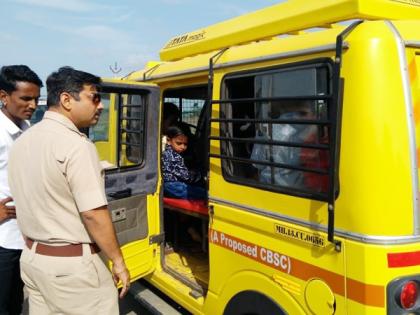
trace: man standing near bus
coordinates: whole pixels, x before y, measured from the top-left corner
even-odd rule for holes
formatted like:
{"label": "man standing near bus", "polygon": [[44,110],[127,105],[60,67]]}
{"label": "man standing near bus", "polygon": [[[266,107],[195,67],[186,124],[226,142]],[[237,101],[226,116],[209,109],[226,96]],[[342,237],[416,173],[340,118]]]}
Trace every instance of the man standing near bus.
{"label": "man standing near bus", "polygon": [[[130,277],[117,241],[115,231],[107,207],[107,201],[104,188],[104,173],[100,165],[95,146],[80,130],[96,124],[103,108],[99,91],[101,81],[99,77],[68,67],[62,67],[47,78],[47,102],[48,110],[41,121],[21,137],[14,145],[10,154],[9,173],[9,181],[11,190],[15,199],[18,223],[26,242],[21,259],[21,273],[29,294],[29,306],[31,314],[118,314],[118,293],[114,284],[122,282],[121,298],[125,295],[129,287]],[[113,262],[112,277],[98,254],[100,249]]]}
{"label": "man standing near bus", "polygon": [[2,67],[0,71],[0,100],[2,104],[0,112],[0,281],[1,285],[0,294],[0,314],[9,314],[13,315],[21,313],[23,298],[23,283],[20,277],[19,259],[24,245],[23,239],[17,225],[15,209],[8,184],[7,175],[7,168],[9,157],[9,152],[13,143],[21,133],[29,127],[28,119],[30,119],[36,108],[42,85],[40,78],[28,67],[24,65],[11,65]]}

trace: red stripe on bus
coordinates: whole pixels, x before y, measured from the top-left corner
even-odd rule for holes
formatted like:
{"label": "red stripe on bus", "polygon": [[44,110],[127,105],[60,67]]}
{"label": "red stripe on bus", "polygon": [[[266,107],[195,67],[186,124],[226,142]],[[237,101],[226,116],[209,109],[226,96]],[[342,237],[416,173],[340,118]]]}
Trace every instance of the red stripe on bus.
{"label": "red stripe on bus", "polygon": [[406,267],[420,265],[420,251],[415,252],[395,253],[388,253],[388,267],[391,268]]}

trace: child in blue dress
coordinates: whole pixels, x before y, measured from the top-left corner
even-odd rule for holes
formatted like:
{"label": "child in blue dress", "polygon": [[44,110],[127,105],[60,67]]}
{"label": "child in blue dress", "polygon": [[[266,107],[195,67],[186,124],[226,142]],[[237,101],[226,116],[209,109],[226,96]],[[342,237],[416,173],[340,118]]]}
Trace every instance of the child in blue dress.
{"label": "child in blue dress", "polygon": [[203,178],[200,173],[193,170],[189,170],[186,166],[182,155],[186,150],[188,146],[188,138],[186,134],[187,132],[182,130],[179,126],[171,126],[166,130],[167,142],[164,152],[162,154],[162,169],[164,184],[164,195],[167,197],[182,199],[207,199],[207,190],[199,185]]}

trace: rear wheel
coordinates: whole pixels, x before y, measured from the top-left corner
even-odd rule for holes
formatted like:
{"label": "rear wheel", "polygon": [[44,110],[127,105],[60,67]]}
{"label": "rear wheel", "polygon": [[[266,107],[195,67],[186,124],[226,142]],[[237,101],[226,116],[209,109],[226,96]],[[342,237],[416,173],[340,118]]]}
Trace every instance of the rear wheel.
{"label": "rear wheel", "polygon": [[282,315],[288,314],[274,301],[269,297],[259,292],[255,291],[243,291],[232,298],[227,305],[223,314],[226,315],[265,315],[269,314]]}

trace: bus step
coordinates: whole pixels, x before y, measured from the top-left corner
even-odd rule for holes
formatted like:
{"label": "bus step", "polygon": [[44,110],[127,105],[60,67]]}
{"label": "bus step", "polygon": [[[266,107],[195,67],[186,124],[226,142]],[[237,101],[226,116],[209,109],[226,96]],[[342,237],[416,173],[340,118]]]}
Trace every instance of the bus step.
{"label": "bus step", "polygon": [[184,314],[179,311],[153,292],[153,291],[146,287],[142,282],[136,281],[131,284],[129,291],[130,293],[135,299],[138,302],[151,313],[157,315],[161,314],[164,315],[180,315]]}

